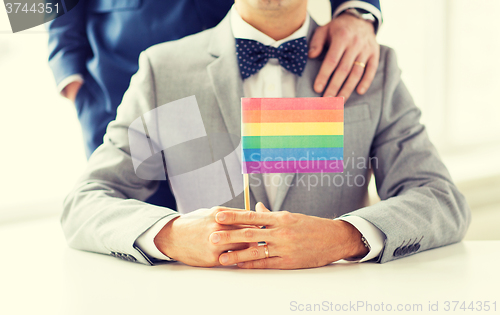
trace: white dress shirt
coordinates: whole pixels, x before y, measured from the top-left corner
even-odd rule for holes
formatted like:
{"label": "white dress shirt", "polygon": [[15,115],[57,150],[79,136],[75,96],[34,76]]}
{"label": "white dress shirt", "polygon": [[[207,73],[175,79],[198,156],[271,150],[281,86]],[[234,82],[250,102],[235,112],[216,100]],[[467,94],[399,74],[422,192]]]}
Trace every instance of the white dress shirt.
{"label": "white dress shirt", "polygon": [[[297,75],[286,70],[281,66],[276,58],[271,58],[261,70],[243,81],[244,97],[296,97],[296,91]],[[278,47],[285,42],[307,36],[310,23],[310,17],[308,13],[303,24],[296,32],[284,39],[277,41],[256,29],[242,19],[234,5],[231,9],[230,16],[232,31],[235,38],[239,38],[259,41],[261,43],[268,46]],[[385,235],[371,223],[359,217],[353,216],[346,216],[338,219],[348,222],[358,229],[370,245],[371,249],[369,253],[364,257],[356,261],[362,262],[379,256],[385,240]],[[170,218],[159,221],[136,240],[136,245],[140,247],[142,251],[148,255],[157,259],[168,260],[172,260],[157,249],[154,243],[154,238]],[[276,198],[277,191],[280,181],[280,174],[263,174],[265,188],[271,205],[265,205],[272,210],[272,206]]]}

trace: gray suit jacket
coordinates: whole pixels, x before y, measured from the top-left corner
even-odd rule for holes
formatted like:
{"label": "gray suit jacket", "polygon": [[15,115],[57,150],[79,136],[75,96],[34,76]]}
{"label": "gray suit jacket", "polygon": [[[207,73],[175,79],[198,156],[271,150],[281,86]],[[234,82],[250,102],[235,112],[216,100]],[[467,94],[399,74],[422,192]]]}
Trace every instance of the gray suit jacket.
{"label": "gray suit jacket", "polygon": [[[401,80],[394,50],[381,46],[380,64],[373,83],[365,95],[353,94],[345,104],[345,127],[344,174],[298,174],[287,179],[293,184],[280,186],[274,208],[329,218],[345,215],[356,215],[372,223],[386,235],[386,242],[378,262],[385,262],[428,249],[460,241],[466,232],[470,219],[470,211],[464,198],[456,188],[419,120],[421,114]],[[194,95],[207,133],[240,135],[240,101],[243,90],[235,53],[235,43],[227,17],[213,29],[176,41],[153,46],[141,54],[139,71],[135,74],[118,110],[117,119],[108,126],[104,142],[90,158],[86,171],[66,200],[61,221],[68,243],[73,248],[112,255],[129,260],[152,264],[153,262],[133,244],[140,235],[162,218],[176,218],[178,212],[143,202],[158,189],[158,181],[140,178],[134,171],[129,142],[129,126],[137,119],[161,105]],[[321,59],[308,61],[304,72],[297,82],[297,97],[320,97],[312,90],[313,82],[321,64]],[[252,209],[257,201],[268,202],[264,186],[259,184],[261,175],[251,175],[251,197]],[[375,176],[378,193],[383,201],[367,207],[367,184],[372,172]],[[218,140],[219,147],[226,152],[238,152],[239,138],[227,136]],[[189,207],[196,195],[184,194],[173,188],[181,212],[194,210]],[[239,194],[223,204],[231,207],[244,208],[243,194]],[[208,186],[223,190],[228,182],[211,181]],[[163,165],[148,166],[152,172],[163,172]],[[202,183],[193,179],[192,186],[202,190]],[[312,21],[309,37],[317,26]],[[198,154],[191,152],[190,156],[195,160]],[[312,186],[318,179],[323,182]]]}

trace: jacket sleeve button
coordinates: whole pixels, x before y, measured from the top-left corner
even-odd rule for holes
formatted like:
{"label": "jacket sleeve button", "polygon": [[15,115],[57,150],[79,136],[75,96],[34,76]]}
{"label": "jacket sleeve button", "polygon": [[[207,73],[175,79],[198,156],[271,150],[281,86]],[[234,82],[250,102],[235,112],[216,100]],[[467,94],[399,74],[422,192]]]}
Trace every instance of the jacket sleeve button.
{"label": "jacket sleeve button", "polygon": [[401,248],[399,247],[394,251],[393,256],[396,257],[397,257],[401,255],[400,250],[401,252]]}

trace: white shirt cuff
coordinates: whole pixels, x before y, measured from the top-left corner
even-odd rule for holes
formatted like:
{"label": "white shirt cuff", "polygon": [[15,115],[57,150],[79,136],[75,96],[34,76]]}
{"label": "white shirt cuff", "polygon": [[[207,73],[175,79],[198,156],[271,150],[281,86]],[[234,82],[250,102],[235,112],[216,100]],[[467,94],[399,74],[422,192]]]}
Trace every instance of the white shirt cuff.
{"label": "white shirt cuff", "polygon": [[337,7],[337,8],[333,14],[332,19],[333,19],[339,15],[346,10],[352,8],[363,9],[369,12],[375,16],[377,18],[378,26],[375,30],[379,30],[382,23],[382,17],[381,12],[378,8],[371,4],[367,2],[363,1],[346,1]]}
{"label": "white shirt cuff", "polygon": [[345,216],[337,219],[350,223],[352,225],[363,235],[370,246],[370,250],[368,254],[359,260],[349,260],[352,261],[362,262],[370,260],[379,256],[383,249],[386,237],[380,230],[371,223],[364,219],[360,217],[350,215],[352,216]]}
{"label": "white shirt cuff", "polygon": [[162,219],[157,222],[147,230],[140,236],[136,239],[135,243],[144,253],[150,257],[160,260],[172,261],[172,259],[161,252],[156,246],[154,242],[154,238],[167,223],[177,216],[169,216]]}
{"label": "white shirt cuff", "polygon": [[80,74],[74,74],[67,77],[60,82],[57,87],[58,91],[61,93],[66,86],[73,82],[79,82],[84,83],[84,80],[82,75]]}

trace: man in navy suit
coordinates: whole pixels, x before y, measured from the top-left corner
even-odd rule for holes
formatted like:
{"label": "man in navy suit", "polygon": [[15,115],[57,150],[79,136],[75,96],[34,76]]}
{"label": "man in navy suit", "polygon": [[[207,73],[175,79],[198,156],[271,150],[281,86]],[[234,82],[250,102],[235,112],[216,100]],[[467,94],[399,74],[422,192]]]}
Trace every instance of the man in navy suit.
{"label": "man in navy suit", "polygon": [[[164,1],[142,0],[118,0],[112,1],[90,0],[81,0],[72,10],[48,24],[49,40],[49,64],[53,72],[61,94],[74,102],[82,128],[87,157],[102,143],[108,122],[115,119],[117,108],[129,84],[131,76],[138,70],[138,57],[141,51],[155,44],[180,38],[216,26],[227,13],[234,1],[230,0],[207,1],[197,0],[178,0]],[[320,56],[324,46],[329,45],[327,56],[317,77],[314,88],[318,92],[325,91],[324,96],[343,96],[347,99],[357,85],[357,93],[362,94],[368,89],[378,67],[379,49],[375,39],[375,33],[381,22],[380,5],[378,0],[351,1],[341,0],[331,0],[333,21],[317,30],[311,42],[309,56],[313,58]],[[149,200],[149,202],[165,206],[175,207],[171,194],[163,193],[158,200]],[[367,22],[373,24],[373,30],[366,27]],[[168,192],[168,186],[161,191]]]}

